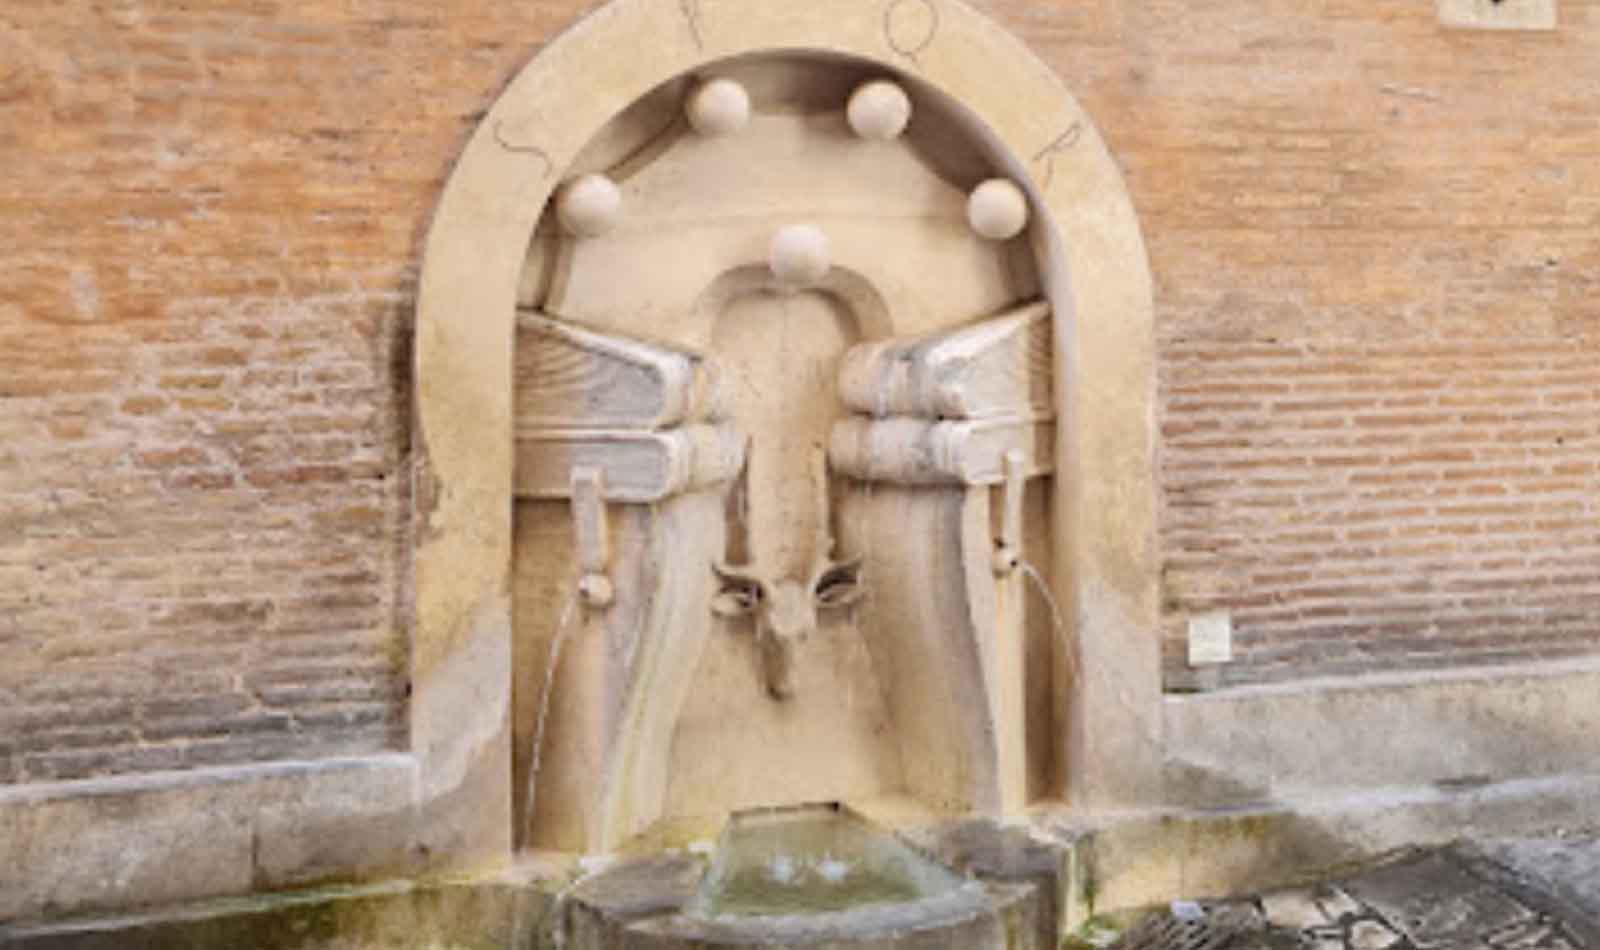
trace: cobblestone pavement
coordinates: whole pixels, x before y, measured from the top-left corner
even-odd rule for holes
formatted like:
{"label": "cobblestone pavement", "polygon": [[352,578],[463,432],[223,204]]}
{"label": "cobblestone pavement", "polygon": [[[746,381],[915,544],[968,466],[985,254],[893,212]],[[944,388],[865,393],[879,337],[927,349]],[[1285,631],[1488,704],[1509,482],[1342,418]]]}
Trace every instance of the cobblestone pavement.
{"label": "cobblestone pavement", "polygon": [[1457,845],[1435,850],[1403,852],[1319,885],[1274,891],[1236,900],[1196,903],[1180,902],[1139,922],[1111,946],[1116,950],[1600,950],[1600,835],[1569,836]]}

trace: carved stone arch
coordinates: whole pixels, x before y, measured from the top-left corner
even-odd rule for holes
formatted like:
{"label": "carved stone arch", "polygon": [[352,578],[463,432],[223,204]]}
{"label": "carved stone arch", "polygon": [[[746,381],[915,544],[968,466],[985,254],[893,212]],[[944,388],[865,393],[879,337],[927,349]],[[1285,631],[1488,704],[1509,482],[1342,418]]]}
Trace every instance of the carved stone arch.
{"label": "carved stone arch", "polygon": [[839,54],[907,75],[957,104],[1010,176],[1025,186],[1043,219],[1034,231],[1045,291],[1055,315],[1055,398],[1062,436],[1055,444],[1053,583],[1072,627],[1055,663],[1080,672],[1061,693],[1057,735],[1066,798],[1077,806],[1110,807],[1147,803],[1158,796],[1159,690],[1154,524],[1152,299],[1148,267],[1136,216],[1116,165],[1088,116],[1046,66],[998,26],[955,0],[614,0],[547,45],[510,83],[473,134],[443,191],[424,250],[416,325],[415,406],[415,613],[411,739],[417,759],[423,845],[439,855],[504,854],[512,842],[510,750],[512,411],[512,353],[518,283],[530,237],[563,172],[612,117],[662,84],[729,57],[783,49]]}
{"label": "carved stone arch", "polygon": [[[811,290],[836,298],[849,308],[859,322],[866,338],[880,338],[893,334],[887,306],[878,289],[861,275],[844,266],[835,265],[824,280]],[[713,281],[693,304],[697,320],[710,325],[734,298],[766,288],[772,281],[770,270],[763,267],[743,267],[728,271]]]}

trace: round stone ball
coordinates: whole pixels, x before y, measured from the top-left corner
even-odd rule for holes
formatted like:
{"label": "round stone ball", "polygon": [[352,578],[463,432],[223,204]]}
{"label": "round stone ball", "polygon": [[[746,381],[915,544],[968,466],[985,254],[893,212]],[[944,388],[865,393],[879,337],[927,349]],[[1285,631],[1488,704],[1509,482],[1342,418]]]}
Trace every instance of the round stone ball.
{"label": "round stone ball", "polygon": [[980,184],[971,194],[968,204],[968,221],[973,230],[984,238],[997,241],[1009,240],[1020,234],[1029,222],[1029,206],[1025,193],[1013,182],[1006,179],[991,179]]}
{"label": "round stone ball", "polygon": [[893,81],[880,79],[866,82],[855,89],[848,102],[847,117],[850,127],[862,139],[877,141],[890,141],[900,136],[908,126],[912,113],[912,104],[904,89]]}
{"label": "round stone ball", "polygon": [[808,224],[786,226],[775,234],[770,245],[769,262],[772,273],[779,283],[789,288],[802,288],[815,285],[827,275],[831,267],[827,237],[819,228]]}
{"label": "round stone ball", "polygon": [[691,126],[701,134],[711,136],[731,134],[744,128],[748,123],[751,112],[751,102],[748,92],[739,82],[725,78],[717,78],[701,84],[690,94],[686,107],[686,113]]}
{"label": "round stone ball", "polygon": [[614,227],[620,215],[622,198],[618,186],[608,177],[598,174],[587,174],[563,186],[557,200],[558,217],[566,232],[579,237],[594,237],[605,233]]}

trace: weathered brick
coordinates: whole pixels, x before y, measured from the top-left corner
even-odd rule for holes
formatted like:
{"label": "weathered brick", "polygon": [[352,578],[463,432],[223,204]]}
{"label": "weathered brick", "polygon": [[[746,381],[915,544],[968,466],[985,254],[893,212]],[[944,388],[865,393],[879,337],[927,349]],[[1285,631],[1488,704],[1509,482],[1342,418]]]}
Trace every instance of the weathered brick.
{"label": "weathered brick", "polygon": [[134,395],[128,397],[121,402],[120,408],[123,413],[130,415],[140,416],[158,413],[167,408],[169,402],[163,397],[151,395]]}
{"label": "weathered brick", "polygon": [[144,467],[160,469],[200,465],[208,461],[208,454],[199,447],[190,445],[169,448],[135,451],[132,456],[136,464]]}

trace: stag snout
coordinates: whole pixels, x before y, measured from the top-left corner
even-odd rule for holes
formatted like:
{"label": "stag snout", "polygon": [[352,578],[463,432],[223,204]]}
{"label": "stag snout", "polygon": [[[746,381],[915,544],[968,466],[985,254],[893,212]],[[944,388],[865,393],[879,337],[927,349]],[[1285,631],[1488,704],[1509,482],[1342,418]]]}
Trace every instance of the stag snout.
{"label": "stag snout", "polygon": [[[825,452],[818,451],[813,457],[813,485],[817,507],[809,570],[804,578],[786,577],[759,562],[735,567],[718,560],[713,566],[722,586],[712,605],[718,615],[731,618],[750,617],[754,620],[764,679],[769,693],[779,700],[795,695],[795,647],[817,628],[819,609],[845,607],[860,598],[862,558],[838,560],[833,557],[834,544],[829,509],[829,482]],[[736,491],[747,498],[750,450],[747,446],[746,467],[741,473]]]}
{"label": "stag snout", "polygon": [[724,586],[712,605],[721,617],[753,617],[767,690],[776,699],[786,699],[794,695],[796,687],[795,660],[796,645],[806,639],[817,627],[819,609],[842,607],[854,603],[861,595],[860,577],[861,559],[828,562],[818,567],[806,581],[770,576],[751,567],[732,567],[718,562],[714,567]]}

